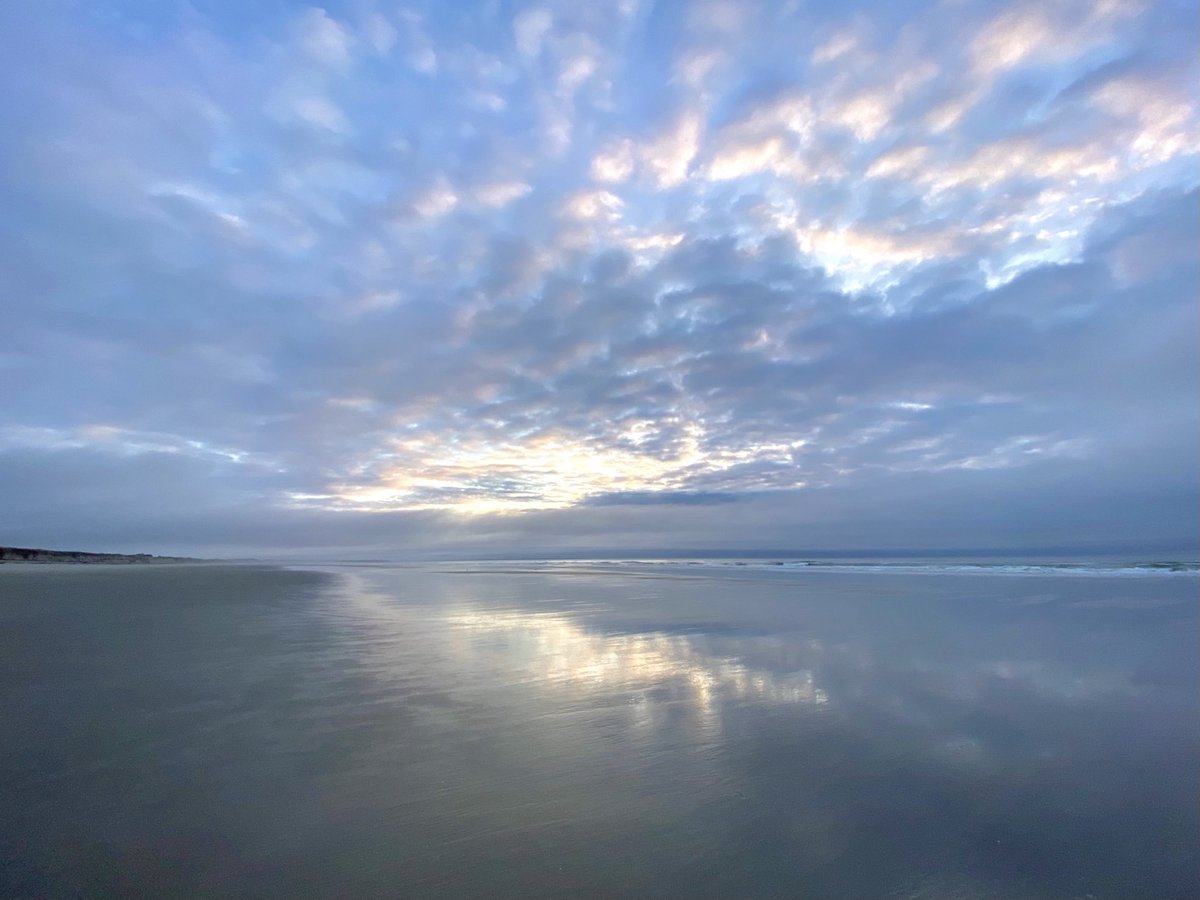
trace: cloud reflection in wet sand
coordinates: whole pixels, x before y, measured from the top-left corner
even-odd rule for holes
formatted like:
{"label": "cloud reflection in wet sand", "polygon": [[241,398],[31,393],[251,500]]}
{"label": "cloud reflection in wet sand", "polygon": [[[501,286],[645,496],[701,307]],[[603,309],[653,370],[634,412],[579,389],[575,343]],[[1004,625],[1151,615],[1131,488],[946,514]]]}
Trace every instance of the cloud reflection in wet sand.
{"label": "cloud reflection in wet sand", "polygon": [[[1178,801],[1192,788],[1193,700],[1185,681],[1195,656],[1180,634],[1195,623],[1189,584],[1166,579],[1006,579],[793,573],[785,577],[687,578],[505,571],[421,572],[356,574],[328,610],[342,624],[351,612],[351,642],[370,674],[369,684],[402,721],[378,747],[372,797],[413,799],[414,787],[392,772],[396,755],[419,757],[423,785],[439,775],[421,826],[429,833],[507,860],[515,843],[553,846],[566,855],[603,845],[594,858],[621,859],[638,883],[674,896],[745,896],[747,886],[778,885],[781,895],[836,897],[892,896],[1083,896],[1083,884],[1097,897],[1182,896],[1194,879],[1184,848],[1196,831],[1195,815]],[[664,859],[687,862],[689,876],[664,875]],[[587,884],[605,884],[612,866],[588,872]]]}
{"label": "cloud reflection in wet sand", "polygon": [[590,632],[560,613],[474,612],[452,616],[448,621],[454,628],[511,638],[514,651],[526,656],[525,664],[544,684],[567,685],[577,690],[617,691],[628,694],[632,703],[646,703],[648,693],[665,688],[682,694],[707,719],[719,720],[721,699],[737,699],[822,706],[830,701],[825,691],[816,685],[811,669],[781,674],[748,667],[736,658],[715,659],[698,650],[687,636],[662,633],[610,634]]}

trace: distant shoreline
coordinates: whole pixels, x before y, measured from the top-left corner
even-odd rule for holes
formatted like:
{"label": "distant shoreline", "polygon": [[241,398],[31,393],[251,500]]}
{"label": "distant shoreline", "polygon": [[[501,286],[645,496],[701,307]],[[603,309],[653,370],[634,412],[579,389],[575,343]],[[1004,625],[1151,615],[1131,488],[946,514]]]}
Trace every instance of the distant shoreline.
{"label": "distant shoreline", "polygon": [[0,547],[0,564],[45,564],[50,563],[135,565],[173,563],[199,563],[212,561],[191,557],[159,556],[143,554],[96,553],[92,552],[51,550],[36,548]]}

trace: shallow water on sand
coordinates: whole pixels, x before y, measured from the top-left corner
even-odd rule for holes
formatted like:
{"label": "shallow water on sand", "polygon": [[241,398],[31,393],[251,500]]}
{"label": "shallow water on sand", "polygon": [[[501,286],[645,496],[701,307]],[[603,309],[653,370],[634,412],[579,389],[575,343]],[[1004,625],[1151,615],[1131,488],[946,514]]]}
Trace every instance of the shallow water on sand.
{"label": "shallow water on sand", "polygon": [[1197,698],[1197,577],[1047,577],[638,567],[346,566],[304,571],[248,567],[0,567],[0,896],[240,896],[1004,898],[1182,898],[1200,895],[1195,849],[1200,843],[1200,703]]}

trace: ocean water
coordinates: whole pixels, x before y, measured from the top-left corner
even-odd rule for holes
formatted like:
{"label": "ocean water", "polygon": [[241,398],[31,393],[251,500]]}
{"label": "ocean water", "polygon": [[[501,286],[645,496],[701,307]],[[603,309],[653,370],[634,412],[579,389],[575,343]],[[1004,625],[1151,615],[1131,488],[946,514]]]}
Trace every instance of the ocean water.
{"label": "ocean water", "polygon": [[1200,897],[1200,700],[1198,696],[1199,577],[1188,567],[805,564],[801,561],[472,563],[285,568],[206,566],[0,566],[0,895],[18,897],[435,897],[1156,898]]}

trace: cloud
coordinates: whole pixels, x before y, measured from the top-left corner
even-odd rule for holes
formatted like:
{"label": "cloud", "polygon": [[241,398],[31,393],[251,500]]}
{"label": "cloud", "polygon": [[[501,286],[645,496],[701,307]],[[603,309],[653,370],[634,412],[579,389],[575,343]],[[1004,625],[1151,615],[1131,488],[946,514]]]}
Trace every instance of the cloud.
{"label": "cloud", "polygon": [[407,57],[411,66],[417,71],[426,75],[434,75],[438,70],[438,55],[423,27],[420,17],[414,13],[407,11],[400,16],[403,23]]}
{"label": "cloud", "polygon": [[609,220],[615,220],[619,218],[623,203],[619,197],[608,191],[598,190],[580,191],[570,197],[564,205],[564,211],[569,215],[579,219],[590,220],[594,219]]}
{"label": "cloud", "polygon": [[812,125],[813,113],[809,98],[804,94],[790,93],[769,101],[755,105],[744,113],[741,118],[723,127],[716,136],[707,170],[707,177],[719,181],[735,179],[766,172],[779,176],[803,179],[806,175],[803,149]]}
{"label": "cloud", "polygon": [[[1057,542],[1055,534],[1133,542],[1193,535],[1197,265],[1195,64],[1169,5],[1087,9],[955,4],[941,26],[898,7],[847,18],[809,5],[674,5],[633,13],[583,6],[526,7],[472,17],[363,7],[361,20],[317,9],[170,19],[148,44],[47,7],[0,12],[1,69],[20,88],[0,99],[8,128],[0,136],[0,269],[5,274],[0,379],[19,386],[0,412],[8,510],[0,542],[91,545],[89,533],[132,546],[386,544],[397,539],[427,548],[726,546],[757,539],[818,546]],[[33,46],[57,50],[57,67],[37,66]]]}
{"label": "cloud", "polygon": [[891,111],[897,99],[894,92],[875,91],[862,93],[849,99],[835,110],[832,119],[852,131],[858,140],[864,142],[873,141],[891,122]]}
{"label": "cloud", "polygon": [[1132,130],[1130,145],[1134,163],[1139,168],[1164,162],[1178,156],[1190,154],[1200,136],[1200,123],[1194,103],[1190,102],[1186,92],[1178,89],[1170,80],[1137,75],[1112,78],[1096,88],[1091,95],[1091,103],[1113,116]]}
{"label": "cloud", "polygon": [[364,27],[367,40],[380,55],[386,56],[396,44],[398,34],[396,29],[384,15],[377,13],[373,13],[367,17]]}
{"label": "cloud", "polygon": [[347,120],[341,110],[328,98],[313,94],[308,94],[292,98],[289,102],[290,110],[296,118],[314,126],[334,132],[344,132],[348,126]]}
{"label": "cloud", "polygon": [[317,63],[342,68],[350,64],[352,36],[348,28],[331,17],[324,9],[310,7],[300,14],[295,25],[297,41],[301,50]]}
{"label": "cloud", "polygon": [[601,150],[593,159],[591,165],[591,175],[598,181],[616,183],[626,180],[633,172],[635,163],[633,142],[626,137],[614,141]]}
{"label": "cloud", "polygon": [[726,55],[722,51],[714,49],[700,49],[687,52],[676,62],[675,69],[676,77],[681,80],[689,87],[693,89],[701,89],[715,71],[727,61]]}
{"label": "cloud", "polygon": [[713,492],[677,491],[643,491],[639,492],[616,492],[597,495],[586,499],[583,503],[590,506],[615,506],[630,505],[634,506],[673,505],[711,505],[738,502],[741,498],[738,494]]}
{"label": "cloud", "polygon": [[641,149],[642,163],[659,188],[668,188],[677,185],[687,178],[689,165],[698,152],[702,126],[700,116],[694,113],[683,113],[673,125]]}
{"label": "cloud", "polygon": [[531,188],[529,184],[518,181],[501,181],[483,185],[476,189],[475,195],[480,202],[492,207],[503,207],[530,192]]}
{"label": "cloud", "polygon": [[531,6],[517,15],[513,23],[514,36],[519,53],[529,59],[536,58],[540,53],[545,39],[553,25],[552,17],[547,10]]}
{"label": "cloud", "polygon": [[420,216],[427,219],[441,217],[453,210],[458,202],[458,197],[451,186],[443,180],[439,181],[417,196],[413,203],[413,209]]}

